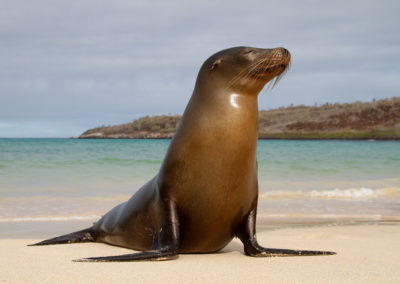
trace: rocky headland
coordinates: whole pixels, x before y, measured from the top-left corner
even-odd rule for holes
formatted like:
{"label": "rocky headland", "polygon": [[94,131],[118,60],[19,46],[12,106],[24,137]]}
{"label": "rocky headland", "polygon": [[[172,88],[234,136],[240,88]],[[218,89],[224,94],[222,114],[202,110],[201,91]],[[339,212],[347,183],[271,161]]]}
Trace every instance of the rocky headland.
{"label": "rocky headland", "polygon": [[[320,106],[293,106],[271,110],[263,110],[259,112],[259,139],[365,139],[388,140],[400,140],[400,97],[370,102],[359,102],[343,104],[327,104]],[[78,137],[84,139],[113,138],[118,139],[171,138],[174,134],[181,116],[177,115],[164,115],[160,116],[146,116],[125,124],[110,126],[97,127],[86,131]]]}

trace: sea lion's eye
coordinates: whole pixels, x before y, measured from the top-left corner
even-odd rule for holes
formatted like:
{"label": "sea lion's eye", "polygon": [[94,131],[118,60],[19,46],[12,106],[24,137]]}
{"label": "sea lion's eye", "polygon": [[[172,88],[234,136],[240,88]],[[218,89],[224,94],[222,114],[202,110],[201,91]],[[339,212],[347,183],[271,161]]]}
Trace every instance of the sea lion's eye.
{"label": "sea lion's eye", "polygon": [[254,53],[254,50],[250,50],[243,52],[243,54],[247,54]]}

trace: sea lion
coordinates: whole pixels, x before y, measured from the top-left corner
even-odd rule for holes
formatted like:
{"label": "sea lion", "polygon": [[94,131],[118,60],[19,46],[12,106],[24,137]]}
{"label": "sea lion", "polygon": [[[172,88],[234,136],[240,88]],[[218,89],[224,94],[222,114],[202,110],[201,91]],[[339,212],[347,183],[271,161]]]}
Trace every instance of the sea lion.
{"label": "sea lion", "polygon": [[258,94],[269,81],[274,86],[288,68],[291,57],[290,52],[283,48],[263,49],[248,47],[235,47],[218,52],[206,60],[200,69],[192,96],[171,142],[158,174],[138,190],[128,201],[113,208],[91,227],[84,230],[40,242],[34,245],[41,245],[82,242],[100,242],[141,251],[137,253],[117,256],[96,257],[81,259],[76,261],[120,261],[165,260],[177,258],[179,253],[209,253],[218,251],[227,245],[236,236],[243,242],[245,254],[251,256],[327,255],[335,253],[326,251],[312,251],[264,248],[257,243],[255,232],[258,192],[257,167],[256,156],[258,121]]}

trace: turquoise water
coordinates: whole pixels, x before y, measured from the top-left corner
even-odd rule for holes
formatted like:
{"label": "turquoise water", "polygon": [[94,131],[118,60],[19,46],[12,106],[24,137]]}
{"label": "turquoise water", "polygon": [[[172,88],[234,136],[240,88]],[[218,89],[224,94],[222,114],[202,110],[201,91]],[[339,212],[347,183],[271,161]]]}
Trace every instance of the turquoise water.
{"label": "turquoise water", "polygon": [[55,196],[93,196],[112,195],[124,193],[132,193],[131,183],[143,183],[157,173],[169,143],[167,140],[84,140],[62,139],[0,139],[0,194],[5,197],[28,196],[40,196],[44,195]]}
{"label": "turquoise water", "polygon": [[[144,183],[157,173],[169,144],[170,140],[84,140],[62,139],[0,139],[0,222],[96,219],[113,206],[127,199]],[[400,220],[400,142],[352,141],[302,141],[260,140],[258,146],[259,182],[260,188],[259,215],[264,221],[289,222],[301,219],[303,223],[312,220],[334,221],[343,220]]]}
{"label": "turquoise water", "polygon": [[260,167],[261,176],[268,179],[281,180],[286,178],[296,180],[325,179],[341,179],[346,180],[369,179],[395,178],[400,177],[400,143],[396,142],[354,141],[300,141],[295,140],[287,141],[282,141],[260,140],[258,146],[258,160]]}

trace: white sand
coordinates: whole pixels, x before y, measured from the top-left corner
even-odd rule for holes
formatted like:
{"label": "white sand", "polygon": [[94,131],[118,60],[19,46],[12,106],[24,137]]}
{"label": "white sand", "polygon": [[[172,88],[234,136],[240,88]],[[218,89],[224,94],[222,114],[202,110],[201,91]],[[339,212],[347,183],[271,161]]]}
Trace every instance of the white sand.
{"label": "white sand", "polygon": [[320,227],[276,230],[257,234],[260,243],[266,246],[280,248],[331,250],[339,254],[332,256],[266,258],[254,258],[243,256],[242,245],[236,239],[220,253],[203,255],[180,255],[178,260],[158,262],[102,263],[75,263],[70,260],[79,258],[129,253],[129,250],[123,249],[102,244],[86,243],[81,244],[29,247],[25,245],[39,241],[24,239],[0,239],[0,283],[167,283],[400,283],[400,225],[365,225],[363,226]]}

